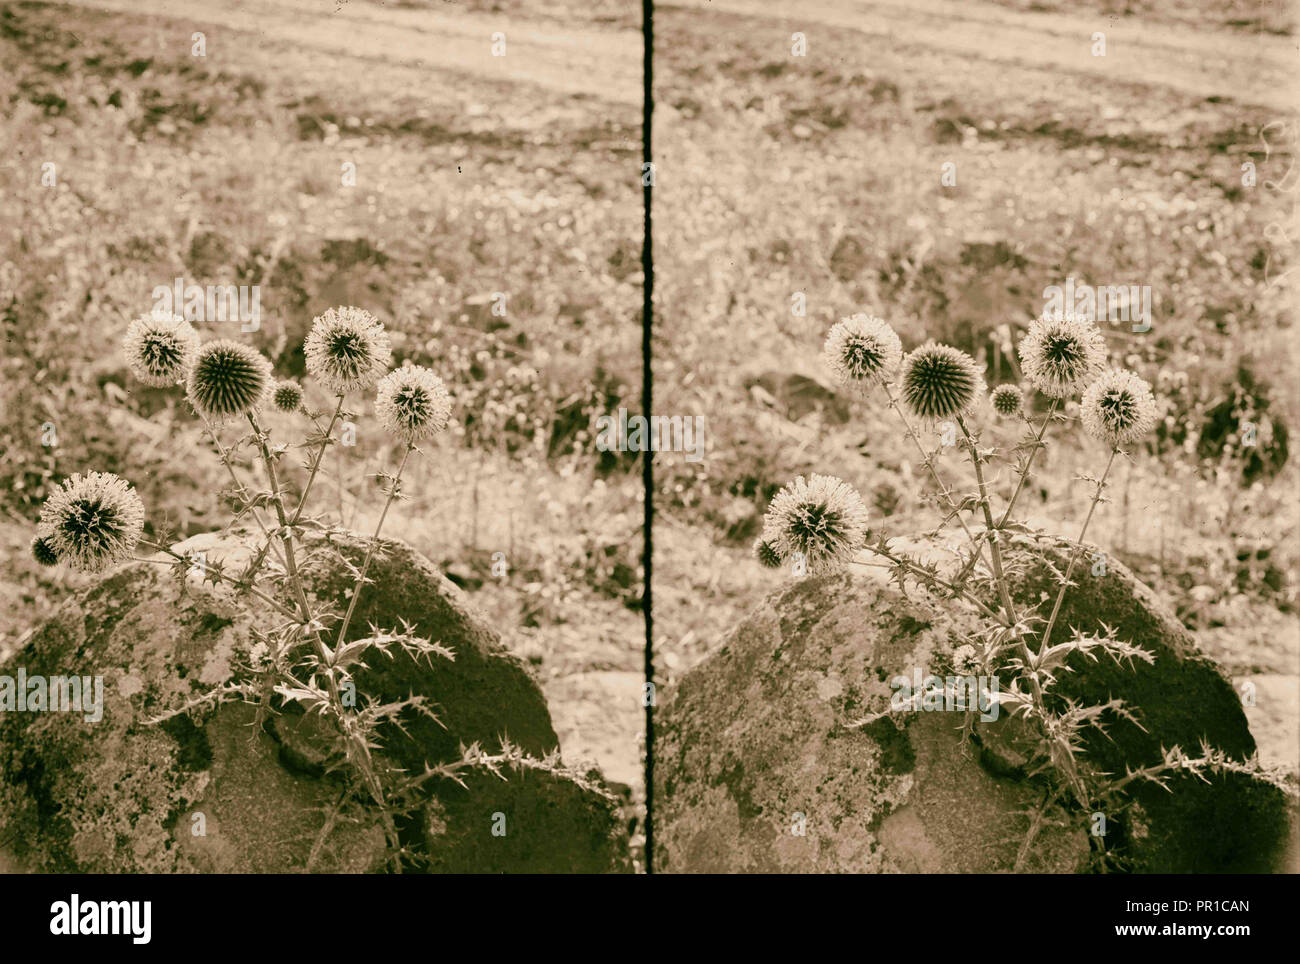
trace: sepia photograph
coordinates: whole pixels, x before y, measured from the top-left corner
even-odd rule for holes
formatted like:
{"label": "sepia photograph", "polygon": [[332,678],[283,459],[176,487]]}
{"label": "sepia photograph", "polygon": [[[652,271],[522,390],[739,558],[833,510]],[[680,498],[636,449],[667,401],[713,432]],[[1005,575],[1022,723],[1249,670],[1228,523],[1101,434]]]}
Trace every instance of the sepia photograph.
{"label": "sepia photograph", "polygon": [[[320,916],[348,874],[365,906],[422,920],[434,895],[400,875],[707,877],[882,876],[912,930],[936,898],[983,917],[1054,900],[1078,919],[1025,913],[1026,939],[1250,938],[1286,928],[1272,889],[1300,870],[1300,351],[1296,324],[1300,4],[1248,0],[0,0],[0,885],[0,915],[31,939],[174,947],[190,934],[186,908],[265,894],[283,914]],[[632,881],[610,930],[632,911],[662,919],[681,892]],[[212,939],[244,948],[255,930],[241,922]]]}
{"label": "sepia photograph", "polygon": [[641,483],[636,454],[595,448],[594,421],[641,392],[640,8],[630,3],[320,3],[310,0],[94,2],[0,4],[4,163],[0,175],[3,354],[0,424],[4,623],[0,624],[0,857],[5,870],[39,873],[628,873],[643,863]]}
{"label": "sepia photograph", "polygon": [[655,871],[666,873],[1267,873],[1297,870],[1295,781],[1300,755],[1300,617],[1296,610],[1300,479],[1287,445],[1299,412],[1291,245],[1296,131],[1294,23],[1278,5],[1213,0],[1049,3],[701,0],[655,12],[655,408],[705,420],[704,457],[660,453],[656,463],[653,592],[657,685],[654,814]]}

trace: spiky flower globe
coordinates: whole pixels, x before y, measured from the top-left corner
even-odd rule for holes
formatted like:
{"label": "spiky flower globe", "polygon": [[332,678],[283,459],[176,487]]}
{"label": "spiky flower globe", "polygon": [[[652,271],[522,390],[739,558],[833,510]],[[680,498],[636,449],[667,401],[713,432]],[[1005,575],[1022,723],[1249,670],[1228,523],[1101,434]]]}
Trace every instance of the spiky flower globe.
{"label": "spiky flower globe", "polygon": [[188,377],[187,396],[198,413],[206,418],[217,421],[247,413],[260,406],[272,387],[272,367],[270,362],[252,347],[230,340],[220,340],[203,344]]}
{"label": "spiky flower globe", "polygon": [[858,492],[850,485],[835,477],[813,474],[806,480],[801,476],[780,490],[770,504],[765,517],[762,539],[779,560],[788,560],[796,553],[800,553],[806,562],[808,573],[816,573],[831,570],[850,560],[863,545],[867,532],[868,512]]}
{"label": "spiky flower globe", "polygon": [[1018,348],[1024,374],[1032,386],[1050,397],[1063,398],[1079,393],[1099,375],[1105,366],[1106,354],[1104,336],[1092,321],[1069,314],[1059,315],[1046,314],[1033,322]]}
{"label": "spiky flower globe", "polygon": [[389,338],[382,324],[367,311],[353,307],[330,308],[315,319],[304,346],[307,371],[335,394],[372,388],[386,372],[391,362]]}
{"label": "spiky flower globe", "polygon": [[901,342],[894,330],[880,318],[861,313],[843,319],[832,326],[824,344],[823,355],[827,365],[843,385],[863,393],[879,383],[891,379],[895,374],[902,356]]}
{"label": "spiky flower globe", "polygon": [[60,557],[49,536],[43,535],[36,535],[31,542],[31,553],[36,562],[43,566],[48,567],[56,565]]}
{"label": "spiky flower globe", "polygon": [[958,417],[968,412],[985,390],[984,380],[977,364],[969,355],[953,347],[930,341],[907,355],[903,361],[900,377],[903,399],[910,411],[923,421],[934,421]]}
{"label": "spiky flower globe", "polygon": [[761,536],[753,543],[753,551],[760,564],[767,568],[778,568],[783,560],[772,543]]}
{"label": "spiky flower globe", "polygon": [[991,402],[994,409],[1000,416],[1011,417],[1020,413],[1023,408],[1023,394],[1017,385],[1005,384],[997,387],[991,392]]}
{"label": "spiky flower globe", "polygon": [[276,384],[273,393],[273,402],[276,408],[284,412],[291,413],[297,411],[302,402],[303,394],[301,387],[297,383],[290,381],[281,381]]}
{"label": "spiky flower globe", "polygon": [[444,430],[448,423],[453,404],[442,379],[424,366],[408,366],[390,372],[379,382],[375,406],[376,414],[385,430],[410,444]]}
{"label": "spiky flower globe", "polygon": [[185,379],[199,349],[200,339],[193,327],[181,317],[149,314],[138,318],[130,324],[123,342],[123,349],[131,374],[146,385],[159,388],[172,386]]}
{"label": "spiky flower globe", "polygon": [[1114,449],[1138,440],[1153,430],[1158,418],[1158,406],[1148,383],[1131,371],[1111,368],[1086,389],[1081,402],[1080,416],[1085,432]]}
{"label": "spiky flower globe", "polygon": [[59,560],[65,560],[76,570],[98,572],[129,557],[143,532],[144,506],[135,490],[124,480],[114,474],[91,471],[85,475],[75,475],[52,493],[40,511],[40,531]]}

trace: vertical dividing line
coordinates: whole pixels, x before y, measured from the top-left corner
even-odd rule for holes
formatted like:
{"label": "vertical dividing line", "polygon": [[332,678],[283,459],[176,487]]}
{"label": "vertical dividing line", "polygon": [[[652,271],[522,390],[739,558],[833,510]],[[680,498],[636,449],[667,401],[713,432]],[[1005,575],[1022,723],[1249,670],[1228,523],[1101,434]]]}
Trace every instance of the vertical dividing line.
{"label": "vertical dividing line", "polygon": [[[643,271],[642,344],[642,414],[648,419],[652,411],[652,350],[654,273],[652,242],[652,176],[647,176],[645,165],[653,163],[651,146],[653,99],[653,0],[642,0],[643,30],[643,98],[642,127],[643,241],[641,258]],[[647,684],[646,693],[653,694],[655,681],[653,643],[652,576],[654,480],[651,449],[648,445],[642,454],[644,504],[643,509],[643,614],[645,630],[644,655],[644,677]],[[645,867],[647,875],[654,872],[653,798],[654,794],[654,704],[658,695],[647,698],[643,692],[645,741]]]}

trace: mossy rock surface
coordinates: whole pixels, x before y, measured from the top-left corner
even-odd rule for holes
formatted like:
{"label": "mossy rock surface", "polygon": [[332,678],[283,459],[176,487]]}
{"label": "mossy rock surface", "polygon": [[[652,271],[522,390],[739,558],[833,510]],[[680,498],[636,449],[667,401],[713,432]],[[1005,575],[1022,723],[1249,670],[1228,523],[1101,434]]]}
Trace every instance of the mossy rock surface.
{"label": "mossy rock surface", "polygon": [[[103,676],[103,719],[89,724],[79,713],[0,713],[0,826],[9,863],[38,872],[365,872],[385,869],[385,842],[378,814],[356,801],[330,817],[343,795],[339,778],[324,774],[319,735],[308,719],[285,712],[258,726],[252,706],[238,702],[152,726],[145,721],[233,679],[254,641],[252,629],[278,617],[256,600],[237,599],[225,588],[178,578],[165,567],[132,563],[65,603],[7,662],[0,674]],[[447,853],[420,853],[414,866],[503,872],[547,869],[621,870],[626,868],[627,840],[612,797],[598,781],[567,772],[558,761],[558,744],[541,691],[523,664],[427,561],[402,543],[386,542],[358,607],[358,638],[370,624],[389,629],[407,620],[417,632],[452,650],[455,660],[415,661],[401,654],[359,677],[359,696],[388,700],[421,693],[434,703],[446,729],[411,716],[405,736],[394,726],[382,733],[381,768],[409,770],[460,758],[460,746],[478,743],[486,755],[506,751],[544,777],[510,788],[516,811],[545,813],[526,822],[551,848],[512,863],[510,850],[486,868],[453,857],[479,834],[491,841],[491,826],[476,819],[490,801],[498,811],[502,790],[473,778],[469,798],[453,784],[430,789],[430,808],[448,794]],[[307,552],[308,587],[314,599],[340,611],[346,606],[347,568],[318,544]],[[236,569],[248,555],[248,540],[239,534],[201,536],[182,545]],[[339,540],[344,555],[359,564],[364,542],[349,535]],[[416,846],[440,846],[435,838],[415,834]]]}
{"label": "mossy rock surface", "polygon": [[[919,712],[883,719],[862,728],[847,725],[888,706],[893,676],[951,672],[949,657],[974,626],[968,613],[916,591],[907,595],[871,576],[847,573],[802,580],[770,596],[725,638],[720,648],[668,689],[657,720],[656,865],[667,872],[1002,872],[1012,870],[1043,788],[988,748],[1007,740],[1008,717],[975,726],[985,738],[983,750],[960,737],[960,712]],[[1094,703],[1119,695],[1131,703],[1150,732],[1120,733],[1101,761],[1112,770],[1155,763],[1162,744],[1198,752],[1202,735],[1242,761],[1254,748],[1240,704],[1227,680],[1147,588],[1112,559],[1109,576],[1063,608],[1062,625],[1092,631],[1105,621],[1127,639],[1156,653],[1155,666],[1119,670],[1103,662],[1080,664],[1061,690]],[[1127,868],[1140,872],[1261,871],[1290,868],[1294,862],[1295,794],[1263,775],[1229,774],[1209,782],[1180,777],[1173,792],[1140,784],[1123,817],[1112,820],[1108,844],[1118,843]],[[1090,848],[1091,815],[1059,808],[1049,813],[1020,870],[1031,872],[1085,872],[1096,867]],[[1024,545],[1017,575],[1022,603],[1029,603],[1052,576],[1034,550]],[[1189,694],[1204,705],[1184,705]]]}
{"label": "mossy rock surface", "polygon": [[[1135,712],[1140,725],[1120,719],[1108,726],[1106,736],[1090,731],[1086,738],[1087,754],[1107,772],[1123,775],[1127,768],[1153,764],[1161,758],[1162,749],[1177,745],[1196,757],[1205,743],[1244,763],[1257,750],[1240,697],[1222,668],[1202,651],[1171,609],[1124,565],[1097,546],[1086,546],[1080,555],[1052,635],[1053,644],[1069,639],[1072,631],[1092,635],[1114,628],[1117,638],[1149,651],[1155,661],[1118,664],[1106,657],[1094,662],[1075,656],[1057,688],[1059,694],[1092,706],[1119,697]],[[1267,873],[1287,864],[1287,841],[1293,833],[1293,795],[1276,782],[1238,774],[1222,774],[1204,780],[1184,775],[1170,783],[1170,792],[1150,782],[1136,783],[1133,795],[1139,805],[1128,824],[1119,828],[1127,837],[1126,853],[1135,871],[1173,873]],[[1070,557],[1066,547],[1020,539],[1009,556],[1017,562],[1013,598],[1022,608],[1041,603],[1040,612],[1048,616]]]}
{"label": "mossy rock surface", "polygon": [[[1086,635],[1101,634],[1110,625],[1120,640],[1142,647],[1154,656],[1154,663],[1117,664],[1109,659],[1086,663],[1077,657],[1071,664],[1076,671],[1062,676],[1059,693],[1095,705],[1117,695],[1141,710],[1142,728],[1125,721],[1110,728],[1110,738],[1092,736],[1088,750],[1106,769],[1115,770],[1136,759],[1148,759],[1164,745],[1179,744],[1191,751],[1205,740],[1237,759],[1246,759],[1256,750],[1239,697],[1223,670],[1201,651],[1172,611],[1121,562],[1097,547],[1087,546],[1079,557],[1052,634],[1053,644],[1069,640],[1072,630]],[[1058,546],[1023,541],[1015,544],[1010,557],[1018,563],[1012,598],[1023,609],[1038,604],[1041,615],[1048,616],[1060,584],[1055,572],[1065,573],[1069,560],[1068,551]]]}
{"label": "mossy rock surface", "polygon": [[[659,712],[656,746],[656,866],[664,872],[1001,872],[1012,868],[1037,792],[1033,787],[986,773],[960,735],[960,713],[923,713],[853,729],[845,725],[889,704],[889,677],[932,665],[957,644],[957,626],[937,608],[845,574],[803,580],[772,596],[728,635],[722,647],[681,679]],[[1061,825],[1044,830],[1026,868],[1036,872],[1074,872],[1089,853],[1084,829],[1058,815]]]}
{"label": "mossy rock surface", "polygon": [[449,780],[440,781],[424,816],[425,852],[429,855],[431,871],[442,873],[583,873],[632,872],[618,804],[604,789],[598,774],[578,774],[539,760],[525,759],[498,765],[494,773],[480,766],[461,776],[464,786]]}
{"label": "mossy rock surface", "polygon": [[[350,641],[368,636],[372,627],[398,629],[404,619],[418,636],[443,644],[455,653],[452,661],[438,660],[433,674],[426,662],[396,651],[392,659],[369,659],[369,668],[357,672],[358,690],[384,700],[401,700],[411,693],[423,693],[434,703],[442,724],[413,714],[406,723],[406,734],[389,733],[385,752],[406,769],[419,770],[426,760],[441,762],[459,757],[459,745],[480,742],[487,750],[499,749],[502,738],[531,755],[545,756],[559,745],[541,689],[522,660],[504,648],[497,634],[473,608],[463,591],[441,575],[425,557],[401,541],[384,540],[370,571],[349,628]],[[317,601],[341,613],[346,611],[355,576],[317,544],[304,562],[303,573]],[[366,540],[348,535],[331,541],[358,570],[364,561]]]}

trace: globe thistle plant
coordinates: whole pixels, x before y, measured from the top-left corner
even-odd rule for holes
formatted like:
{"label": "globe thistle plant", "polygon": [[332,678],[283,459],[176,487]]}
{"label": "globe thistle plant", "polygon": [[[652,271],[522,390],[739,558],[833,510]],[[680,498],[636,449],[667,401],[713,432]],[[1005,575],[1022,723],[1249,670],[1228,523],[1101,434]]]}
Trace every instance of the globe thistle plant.
{"label": "globe thistle plant", "polygon": [[760,564],[766,568],[777,568],[782,564],[782,559],[772,542],[761,536],[753,543],[753,552]]}
{"label": "globe thistle plant", "polygon": [[990,397],[992,405],[997,414],[1003,417],[1012,417],[1020,413],[1023,409],[1023,394],[1018,386],[1004,383],[993,390]]}
{"label": "globe thistle plant", "polygon": [[275,407],[283,412],[290,413],[297,411],[302,402],[303,394],[301,387],[295,382],[286,380],[276,383],[272,396]]}
{"label": "globe thistle plant", "polygon": [[[39,562],[47,549],[52,550],[57,562],[65,559],[75,570],[99,572],[129,557],[142,535],[145,509],[136,491],[124,480],[113,474],[92,471],[83,476],[78,474],[63,483],[45,502],[40,513],[40,536],[33,546],[33,552]],[[37,543],[44,543],[39,551]]]}
{"label": "globe thistle plant", "polygon": [[895,331],[883,320],[871,315],[859,313],[838,322],[830,329],[823,348],[823,356],[828,366],[842,385],[859,392],[864,392],[875,385],[892,379],[896,372],[902,356],[901,342]]}
{"label": "globe thistle plant", "polygon": [[[382,325],[361,309],[339,307],[318,317],[304,348],[310,371],[339,396],[334,415],[324,427],[309,413],[314,429],[302,446],[312,449],[306,481],[296,493],[286,478],[288,442],[277,442],[260,423],[257,409],[269,402],[286,413],[303,412],[304,391],[296,381],[275,381],[270,361],[251,347],[229,339],[200,344],[192,328],[180,318],[142,317],[130,327],[124,346],[133,372],[148,384],[161,386],[183,380],[188,398],[203,420],[234,487],[228,492],[238,519],[254,522],[264,540],[237,574],[224,571],[220,560],[199,562],[204,582],[224,583],[275,618],[258,623],[246,666],[254,676],[193,695],[147,722],[154,725],[232,699],[243,699],[276,713],[264,700],[268,692],[288,692],[332,725],[332,748],[358,798],[377,808],[389,846],[388,867],[399,873],[407,852],[397,828],[417,804],[416,783],[375,762],[372,754],[407,709],[433,715],[420,695],[383,703],[364,693],[365,710],[351,703],[357,683],[351,674],[366,650],[377,649],[390,656],[397,647],[418,657],[452,656],[443,646],[417,636],[405,621],[400,629],[371,628],[371,636],[358,639],[354,622],[387,517],[400,492],[403,472],[419,440],[447,428],[453,403],[442,380],[426,368],[407,367],[382,378],[392,357]],[[385,499],[359,566],[339,552],[354,580],[342,618],[308,586],[306,564],[330,546],[304,545],[304,532],[339,531],[319,516],[304,515],[311,490],[329,446],[340,441],[332,431],[343,413],[345,391],[378,385],[376,412],[384,426],[408,444],[395,471],[380,473]],[[114,474],[94,472],[69,478],[44,504],[30,547],[34,560],[47,567],[61,562],[95,573],[131,556],[137,544],[154,551],[138,562],[164,565],[184,580],[198,561],[159,538],[158,544],[142,540],[145,508],[135,490]],[[246,485],[235,449],[247,445],[258,452],[265,481]],[[229,448],[220,439],[219,423],[234,416],[246,416],[251,431]],[[438,772],[453,779],[462,768],[481,764],[468,749],[463,758],[438,765]]]}
{"label": "globe thistle plant", "polygon": [[[1089,707],[1051,692],[1067,659],[1076,654],[1094,660],[1105,654],[1121,665],[1154,658],[1148,651],[1118,638],[1114,630],[1088,635],[1070,629],[1070,639],[1053,645],[1052,634],[1086,545],[1085,539],[1122,444],[1138,439],[1155,425],[1157,407],[1147,384],[1130,371],[1103,372],[1106,346],[1096,326],[1070,317],[1037,319],[1019,349],[1030,384],[1053,398],[1041,422],[1011,449],[981,441],[974,404],[986,391],[982,371],[973,358],[955,348],[929,341],[903,358],[891,383],[893,334],[880,320],[862,314],[837,323],[826,340],[823,355],[843,383],[860,389],[884,382],[884,393],[933,481],[934,501],[943,519],[920,548],[869,531],[867,510],[856,490],[839,479],[820,475],[796,479],[773,498],[752,551],[765,567],[801,560],[809,573],[826,572],[853,559],[859,550],[882,561],[888,580],[906,594],[916,585],[945,603],[961,602],[974,621],[951,652],[951,667],[961,675],[993,673],[1010,681],[997,703],[1027,723],[1025,746],[1034,770],[1055,783],[1047,807],[1063,800],[1091,813],[1137,778],[1161,783],[1174,770],[1207,773],[1224,757],[1208,750],[1197,760],[1176,749],[1152,766],[1132,766],[1118,781],[1086,759],[1082,729],[1093,725],[1103,732],[1114,716],[1132,720],[1121,699]],[[1050,426],[1072,407],[1080,411],[1085,430],[1111,447],[1062,573],[1051,566],[1058,581],[1054,603],[1045,591],[1025,598],[1025,534],[1044,535],[1012,515]],[[943,451],[955,443],[955,434],[943,430],[937,449],[924,445],[907,412],[930,424],[949,419],[957,421],[974,485],[951,486],[940,469],[957,461]],[[1022,386],[1006,383],[990,393],[990,408],[1002,418],[1025,414]],[[891,699],[888,709],[845,724],[856,729],[889,714],[922,708],[906,700],[901,708]],[[961,527],[966,545],[936,539],[950,523]],[[975,741],[976,716],[966,707],[964,732]],[[985,468],[999,462],[1014,469],[1011,479]],[[1017,855],[1017,870],[1035,837],[1032,829]],[[1010,480],[1006,504],[996,507],[998,488]],[[1082,403],[1069,396],[1084,387]]]}
{"label": "globe thistle plant", "polygon": [[251,346],[230,340],[219,340],[202,345],[188,378],[186,395],[197,412],[206,419],[217,421],[249,413],[261,405],[270,391],[272,382],[271,363]]}
{"label": "globe thistle plant", "polygon": [[185,380],[199,350],[200,339],[193,327],[182,317],[150,314],[139,317],[130,324],[123,342],[123,350],[132,375],[146,385],[159,388],[172,386]]}
{"label": "globe thistle plant", "polygon": [[441,378],[423,366],[408,366],[390,372],[379,382],[375,406],[376,414],[384,429],[410,445],[444,430],[450,417],[452,401]]}
{"label": "globe thistle plant", "polygon": [[1153,429],[1158,417],[1157,405],[1148,383],[1129,370],[1110,369],[1087,388],[1081,403],[1081,421],[1086,432],[1113,449],[1129,444],[1143,437]]}
{"label": "globe thistle plant", "polygon": [[905,356],[899,378],[904,402],[913,414],[927,422],[959,417],[969,411],[985,390],[984,380],[977,364],[969,355],[953,347],[930,341]]}
{"label": "globe thistle plant", "polygon": [[779,561],[789,559],[796,553],[801,554],[810,573],[828,571],[850,560],[863,545],[867,532],[868,512],[858,492],[850,485],[835,477],[813,474],[806,481],[802,475],[780,490],[770,504],[765,517],[762,539],[768,546],[767,553]]}
{"label": "globe thistle plant", "polygon": [[32,556],[36,562],[45,567],[51,567],[58,563],[60,558],[59,553],[48,535],[37,535],[32,539],[30,547]]}
{"label": "globe thistle plant", "polygon": [[331,308],[315,319],[304,346],[307,370],[333,393],[341,395],[354,390],[371,389],[387,371],[391,361],[389,338],[382,324],[367,311],[353,307]]}
{"label": "globe thistle plant", "polygon": [[1033,387],[1052,398],[1063,398],[1079,393],[1099,375],[1105,366],[1106,354],[1104,336],[1093,322],[1068,314],[1057,316],[1048,313],[1032,322],[1018,349],[1024,374]]}

